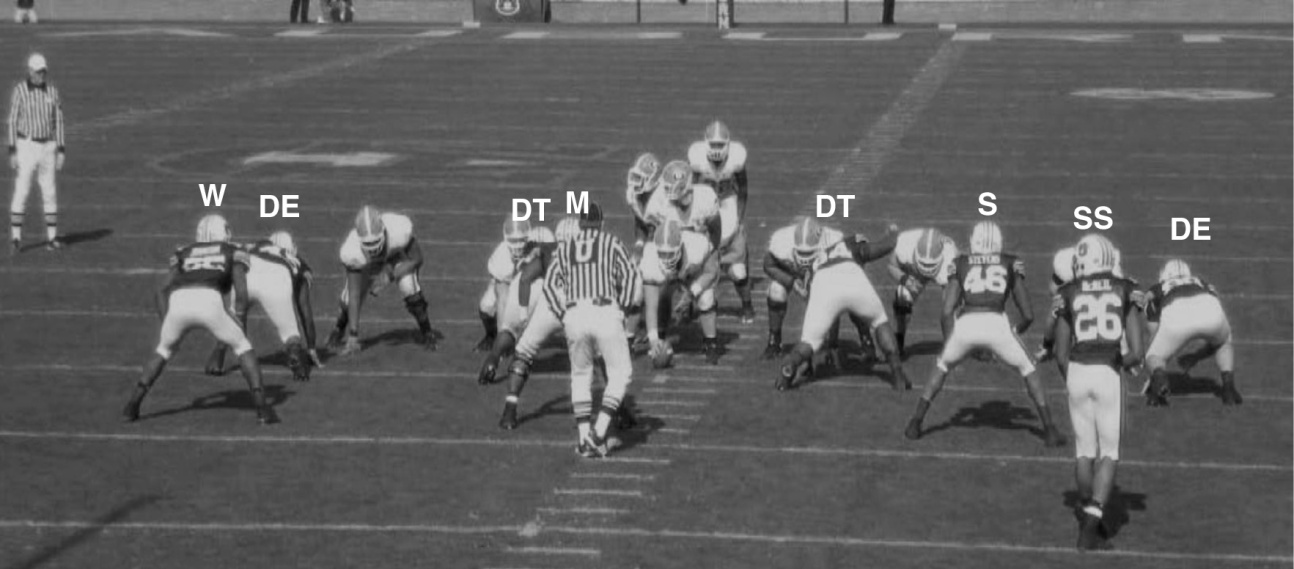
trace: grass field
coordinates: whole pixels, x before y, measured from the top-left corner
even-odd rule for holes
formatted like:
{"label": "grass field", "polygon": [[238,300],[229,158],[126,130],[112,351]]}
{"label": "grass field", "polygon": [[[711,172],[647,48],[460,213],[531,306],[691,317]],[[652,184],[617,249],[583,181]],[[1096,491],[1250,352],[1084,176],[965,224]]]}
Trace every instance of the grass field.
{"label": "grass field", "polygon": [[[27,51],[43,50],[66,100],[70,154],[58,182],[68,249],[54,255],[37,246],[38,223],[28,226],[29,249],[0,266],[0,567],[1080,567],[1290,566],[1292,562],[1292,226],[1291,51],[1287,29],[1230,30],[1216,42],[1187,42],[1176,28],[1114,29],[1127,38],[1099,40],[1060,28],[968,41],[917,29],[886,41],[855,41],[865,30],[773,29],[767,37],[818,41],[742,41],[693,27],[637,39],[635,29],[552,28],[550,36],[520,39],[489,28],[437,39],[406,27],[359,27],[318,37],[284,38],[271,26],[204,26],[209,36],[152,33],[136,25],[5,28],[0,53],[16,80]],[[771,389],[775,371],[757,359],[765,338],[762,274],[756,269],[759,322],[741,326],[731,284],[719,285],[725,357],[713,368],[686,342],[673,369],[658,374],[640,360],[632,388],[644,423],[610,461],[576,457],[561,353],[543,363],[523,398],[522,429],[502,433],[495,425],[505,388],[475,384],[476,301],[486,282],[485,261],[514,198],[551,198],[560,211],[567,191],[586,190],[608,208],[609,226],[627,237],[631,222],[620,198],[625,169],[640,150],[677,157],[713,118],[723,118],[750,150],[752,260],[757,268],[771,230],[810,210],[815,193],[856,194],[849,218],[831,222],[854,232],[933,223],[965,243],[983,191],[995,192],[1008,248],[1023,254],[1036,309],[1044,307],[1051,252],[1078,239],[1072,209],[1108,205],[1130,275],[1150,282],[1166,258],[1180,256],[1219,288],[1235,329],[1242,408],[1224,408],[1213,394],[1217,371],[1208,363],[1177,383],[1171,408],[1146,409],[1130,379],[1112,552],[1082,556],[1073,551],[1071,449],[1045,450],[1021,384],[1006,369],[972,362],[955,373],[926,423],[932,434],[911,443],[901,433],[919,392],[890,392],[887,372],[852,361],[830,377],[783,394]],[[199,373],[210,339],[192,334],[133,425],[117,416],[157,335],[150,299],[170,249],[187,242],[203,209],[197,184],[228,183],[222,208],[239,238],[290,229],[319,273],[314,304],[323,335],[330,327],[341,277],[336,248],[363,202],[409,212],[429,262],[422,272],[435,327],[446,337],[435,354],[408,345],[412,324],[395,295],[369,303],[360,328],[370,345],[355,358],[329,361],[311,383],[291,383],[265,320],[250,325],[282,424],[258,428],[238,374],[213,379]],[[1071,95],[1095,88],[1247,90],[1274,95],[1252,101],[1114,100]],[[926,293],[915,315],[908,374],[923,383],[938,349],[937,294]],[[395,154],[396,160],[378,167],[333,167],[317,164],[243,164],[248,156],[270,152]],[[260,194],[299,194],[301,217],[274,221],[256,216]],[[1170,241],[1172,217],[1211,217],[1211,241]],[[1068,434],[1063,385],[1052,364],[1041,372]],[[887,299],[894,285],[879,264],[868,270]],[[799,337],[795,305],[785,338]]]}

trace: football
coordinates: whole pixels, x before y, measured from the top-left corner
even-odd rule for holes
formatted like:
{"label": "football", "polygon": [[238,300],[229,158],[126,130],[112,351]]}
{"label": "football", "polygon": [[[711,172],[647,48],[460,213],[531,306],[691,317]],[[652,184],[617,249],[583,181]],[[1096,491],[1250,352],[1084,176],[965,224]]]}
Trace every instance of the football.
{"label": "football", "polygon": [[670,367],[672,363],[672,359],[674,352],[671,344],[667,342],[662,342],[658,347],[654,347],[651,351],[651,356],[652,364],[654,369],[662,369]]}

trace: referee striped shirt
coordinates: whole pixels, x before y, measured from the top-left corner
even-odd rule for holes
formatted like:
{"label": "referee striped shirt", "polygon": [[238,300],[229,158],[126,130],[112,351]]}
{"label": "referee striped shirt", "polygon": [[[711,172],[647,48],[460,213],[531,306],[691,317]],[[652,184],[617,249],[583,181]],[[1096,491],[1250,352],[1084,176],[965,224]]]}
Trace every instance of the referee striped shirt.
{"label": "referee striped shirt", "polygon": [[38,86],[25,79],[13,87],[8,118],[7,142],[11,152],[16,146],[16,142],[20,137],[40,141],[56,141],[60,150],[64,149],[64,123],[60,96],[58,90],[48,82]]}
{"label": "referee striped shirt", "polygon": [[545,278],[544,293],[551,307],[559,318],[563,318],[568,305],[580,301],[613,301],[625,310],[632,305],[642,283],[638,269],[631,260],[622,243],[616,235],[595,229],[584,229],[573,239],[559,244]]}

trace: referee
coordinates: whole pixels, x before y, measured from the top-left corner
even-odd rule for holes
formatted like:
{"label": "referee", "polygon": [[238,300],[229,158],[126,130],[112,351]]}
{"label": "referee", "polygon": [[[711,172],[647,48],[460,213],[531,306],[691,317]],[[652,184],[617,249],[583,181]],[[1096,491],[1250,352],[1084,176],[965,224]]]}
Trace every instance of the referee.
{"label": "referee", "polygon": [[[641,276],[622,243],[616,236],[602,231],[602,211],[597,203],[589,203],[587,209],[580,217],[580,231],[574,239],[560,243],[545,278],[544,293],[550,305],[563,324],[571,363],[571,398],[578,434],[577,452],[587,458],[598,458],[608,455],[609,449],[607,433],[632,380],[632,363],[623,325],[625,312],[640,293]],[[605,361],[607,385],[601,399],[601,409],[594,424],[590,425],[593,408],[592,380],[595,355],[600,353]]]}
{"label": "referee", "polygon": [[57,250],[63,246],[57,238],[57,205],[55,185],[55,171],[63,168],[65,155],[63,116],[59,91],[45,80],[48,70],[46,59],[38,52],[27,58],[28,77],[13,87],[9,108],[7,136],[10,167],[16,171],[15,187],[11,203],[11,251],[16,254],[20,249],[27,198],[34,174],[41,188],[48,249]]}

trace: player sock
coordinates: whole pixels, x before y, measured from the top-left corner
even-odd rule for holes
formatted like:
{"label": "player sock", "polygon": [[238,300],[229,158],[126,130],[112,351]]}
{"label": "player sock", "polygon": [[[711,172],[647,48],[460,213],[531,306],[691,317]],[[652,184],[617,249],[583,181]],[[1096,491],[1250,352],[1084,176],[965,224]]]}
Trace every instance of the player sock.
{"label": "player sock", "polygon": [[48,241],[53,242],[57,236],[57,225],[58,213],[45,213],[44,217],[47,239]]}
{"label": "player sock", "polygon": [[919,400],[912,418],[919,421],[924,419],[931,405],[931,401],[922,396]]}
{"label": "player sock", "polygon": [[22,228],[24,221],[24,213],[20,212],[12,212],[10,216],[11,218],[11,240],[16,241],[21,240]]}
{"label": "player sock", "polygon": [[415,318],[420,332],[425,335],[430,334],[432,330],[427,313],[428,305],[421,291],[408,296],[404,300],[407,311]]}
{"label": "player sock", "polygon": [[783,322],[787,311],[787,302],[780,302],[769,299],[767,302],[770,337],[776,337],[780,338]]}
{"label": "player sock", "polygon": [[897,349],[901,355],[905,348],[905,332],[896,332],[895,337]]}
{"label": "player sock", "polygon": [[482,322],[485,332],[486,337],[491,338],[496,338],[498,330],[496,317],[485,313],[486,312],[477,312]]}

